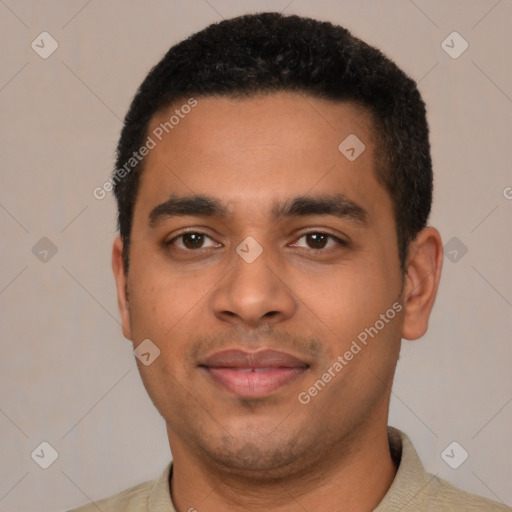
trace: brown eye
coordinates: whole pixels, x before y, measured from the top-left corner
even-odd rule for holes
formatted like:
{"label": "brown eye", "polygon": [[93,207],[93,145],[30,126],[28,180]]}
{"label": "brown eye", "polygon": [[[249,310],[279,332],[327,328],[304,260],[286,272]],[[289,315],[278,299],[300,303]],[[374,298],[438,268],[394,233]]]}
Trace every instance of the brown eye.
{"label": "brown eye", "polygon": [[[307,248],[313,250],[318,250],[329,249],[335,247],[336,245],[341,246],[347,246],[347,242],[333,235],[327,233],[321,232],[310,232],[304,234],[292,245],[294,246]],[[304,245],[298,242],[303,239],[305,239],[306,244]]]}
{"label": "brown eye", "polygon": [[306,239],[309,246],[314,249],[320,249],[324,248],[328,240],[329,236],[323,233],[309,233],[306,235]]}
{"label": "brown eye", "polygon": [[[180,249],[187,250],[195,250],[212,247],[220,245],[215,243],[213,239],[204,233],[200,232],[194,232],[190,231],[181,234],[175,237],[171,240],[165,243],[168,246],[175,246]],[[210,241],[209,246],[204,244]]]}
{"label": "brown eye", "polygon": [[200,248],[202,245],[204,241],[204,236],[203,234],[195,233],[187,233],[183,235],[182,234],[183,245],[189,249],[193,249]]}

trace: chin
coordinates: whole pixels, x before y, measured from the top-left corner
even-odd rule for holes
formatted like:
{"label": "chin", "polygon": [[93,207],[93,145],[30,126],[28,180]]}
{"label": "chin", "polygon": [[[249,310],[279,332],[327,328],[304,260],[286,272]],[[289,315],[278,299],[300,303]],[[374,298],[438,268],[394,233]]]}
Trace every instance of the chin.
{"label": "chin", "polygon": [[200,436],[197,445],[202,455],[217,471],[253,481],[266,482],[286,477],[301,472],[304,468],[304,459],[312,459],[312,448],[319,445],[312,440],[309,444],[306,439],[301,439],[289,430],[285,438],[282,433],[277,431],[274,423],[271,429],[255,429],[254,425],[248,430],[242,431],[234,429],[229,429],[233,436],[223,434],[220,439],[213,439],[209,436]]}

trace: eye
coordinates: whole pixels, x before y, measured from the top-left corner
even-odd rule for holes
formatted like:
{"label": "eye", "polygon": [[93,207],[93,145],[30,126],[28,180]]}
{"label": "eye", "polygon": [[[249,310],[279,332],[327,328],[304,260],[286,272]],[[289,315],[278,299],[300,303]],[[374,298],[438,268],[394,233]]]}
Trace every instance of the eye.
{"label": "eye", "polygon": [[[186,250],[193,250],[202,249],[210,247],[217,247],[221,245],[213,241],[213,239],[206,234],[201,232],[191,231],[180,234],[165,243],[167,246],[172,245],[176,246],[181,249]],[[207,240],[209,240],[213,243],[207,246],[204,245]]]}
{"label": "eye", "polygon": [[[323,250],[331,248],[337,246],[335,245],[348,246],[347,242],[333,235],[327,233],[321,232],[308,232],[299,237],[299,239],[291,245],[294,246],[303,247],[314,250]],[[306,246],[298,244],[301,239],[305,239]]]}

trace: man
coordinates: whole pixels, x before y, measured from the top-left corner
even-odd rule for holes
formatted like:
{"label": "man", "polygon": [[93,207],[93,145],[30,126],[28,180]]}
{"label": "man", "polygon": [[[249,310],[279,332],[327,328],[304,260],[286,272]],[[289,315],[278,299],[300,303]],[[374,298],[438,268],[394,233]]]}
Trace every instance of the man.
{"label": "man", "polygon": [[144,385],[166,423],[173,460],[160,477],[78,511],[313,511],[468,510],[503,511],[512,509],[458,489],[425,472],[407,435],[387,425],[391,387],[402,339],[417,339],[425,333],[438,287],[442,263],[442,243],[438,231],[427,225],[432,196],[432,171],[425,108],[415,83],[383,55],[342,28],[310,19],[267,13],[231,19],[209,27],[170,49],[141,85],[127,115],[119,143],[116,170],[112,178],[118,205],[120,235],[114,242],[113,261],[123,333],[133,343]]}

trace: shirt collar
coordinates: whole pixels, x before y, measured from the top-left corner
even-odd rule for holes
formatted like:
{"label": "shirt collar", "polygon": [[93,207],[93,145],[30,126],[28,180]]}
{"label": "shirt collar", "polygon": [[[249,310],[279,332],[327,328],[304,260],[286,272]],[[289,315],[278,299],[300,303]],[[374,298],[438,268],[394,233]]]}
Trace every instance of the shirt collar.
{"label": "shirt collar", "polygon": [[176,512],[171,499],[170,492],[170,476],[172,473],[172,461],[166,467],[160,477],[156,480],[148,498],[147,509],[148,512]]}
{"label": "shirt collar", "polygon": [[387,493],[374,511],[375,512],[384,512],[393,510],[410,511],[425,510],[427,493],[425,491],[435,476],[426,473],[418,455],[412,443],[406,434],[395,428],[388,426],[388,440],[392,456],[398,466],[398,469],[394,479]]}

